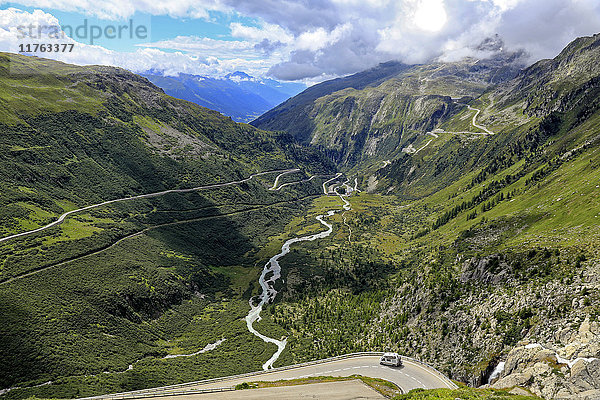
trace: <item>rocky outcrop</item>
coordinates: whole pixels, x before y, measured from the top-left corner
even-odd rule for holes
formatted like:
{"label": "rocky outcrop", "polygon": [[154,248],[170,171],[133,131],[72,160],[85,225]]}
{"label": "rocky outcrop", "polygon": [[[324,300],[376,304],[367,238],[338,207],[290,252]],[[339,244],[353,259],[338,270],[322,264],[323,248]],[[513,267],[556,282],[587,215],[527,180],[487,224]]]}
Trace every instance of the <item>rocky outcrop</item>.
{"label": "rocky outcrop", "polygon": [[544,346],[536,343],[522,344],[510,351],[506,359],[505,369],[500,375],[499,379],[491,384],[491,388],[502,389],[508,389],[516,386],[525,387],[536,394],[548,399],[600,399],[600,325],[596,322],[591,322],[588,317],[580,326],[577,331],[567,328],[557,331],[554,336],[555,344]]}
{"label": "rocky outcrop", "polygon": [[479,259],[477,258],[473,258],[466,261],[463,265],[463,269],[460,278],[461,282],[467,282],[471,280],[495,284],[506,280],[509,275],[509,266],[502,256],[496,255],[491,255]]}

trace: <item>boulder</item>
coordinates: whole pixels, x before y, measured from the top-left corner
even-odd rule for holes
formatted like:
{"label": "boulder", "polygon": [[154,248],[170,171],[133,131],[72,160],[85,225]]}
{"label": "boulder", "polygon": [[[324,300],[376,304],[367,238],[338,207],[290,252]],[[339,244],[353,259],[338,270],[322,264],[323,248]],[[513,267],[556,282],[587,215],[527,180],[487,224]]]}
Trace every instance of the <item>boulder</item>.
{"label": "boulder", "polygon": [[485,283],[497,284],[506,280],[509,276],[508,272],[509,266],[501,255],[491,255],[480,259],[474,258],[467,260],[463,263],[463,270],[460,279],[462,282],[475,281],[479,281]]}
{"label": "boulder", "polygon": [[571,341],[572,342],[579,344],[583,346],[593,344],[597,345],[600,340],[598,336],[598,322],[590,323],[588,316],[580,325],[578,332],[574,336]]}
{"label": "boulder", "polygon": [[586,368],[590,377],[592,377],[595,388],[600,390],[600,360],[597,359],[587,364]]}
{"label": "boulder", "polygon": [[582,335],[586,334],[587,333],[591,333],[591,325],[589,321],[589,317],[585,319],[580,326],[579,330],[579,334]]}
{"label": "boulder", "polygon": [[510,388],[516,386],[524,386],[530,381],[532,377],[531,373],[526,372],[522,373],[515,373],[502,378],[490,386],[495,389],[505,389]]}
{"label": "boulder", "polygon": [[561,344],[566,345],[567,345],[573,341],[573,338],[575,334],[572,330],[568,328],[563,329],[557,333],[556,337],[560,342]]}
{"label": "boulder", "polygon": [[572,398],[572,394],[569,390],[565,388],[562,388],[556,393],[555,398],[558,399],[568,399]]}
{"label": "boulder", "polygon": [[540,347],[531,348],[527,348],[521,346],[514,349],[508,354],[503,374],[505,376],[510,374],[514,372],[518,372],[526,367],[531,361],[534,355],[539,351]]}
{"label": "boulder", "polygon": [[594,380],[590,375],[587,368],[587,362],[583,360],[579,360],[572,366],[571,371],[571,375],[569,380],[578,390],[580,392],[597,389],[594,385]]}
{"label": "boulder", "polygon": [[549,349],[544,349],[539,351],[533,356],[532,361],[534,362],[538,362],[549,361],[555,363],[557,363],[557,359],[556,355],[554,351]]}
{"label": "boulder", "polygon": [[595,389],[597,390],[593,390],[580,393],[575,397],[575,396],[572,397],[578,400],[600,400],[600,389]]}
{"label": "boulder", "polygon": [[530,373],[533,376],[539,376],[544,375],[552,371],[552,367],[550,367],[547,363],[543,362],[536,362],[534,365],[526,369],[525,373],[526,372]]}
{"label": "boulder", "polygon": [[521,396],[531,396],[531,393],[519,387],[516,387],[509,391],[510,394]]}
{"label": "boulder", "polygon": [[570,343],[565,347],[558,352],[560,356],[564,358],[569,359],[575,358],[575,356],[579,350],[582,344],[578,343]]}
{"label": "boulder", "polygon": [[551,375],[548,377],[543,378],[541,377],[537,377],[536,381],[538,381],[541,387],[541,391],[539,393],[541,396],[547,399],[551,399],[555,398],[557,393],[562,387],[559,381],[559,378],[555,375]]}

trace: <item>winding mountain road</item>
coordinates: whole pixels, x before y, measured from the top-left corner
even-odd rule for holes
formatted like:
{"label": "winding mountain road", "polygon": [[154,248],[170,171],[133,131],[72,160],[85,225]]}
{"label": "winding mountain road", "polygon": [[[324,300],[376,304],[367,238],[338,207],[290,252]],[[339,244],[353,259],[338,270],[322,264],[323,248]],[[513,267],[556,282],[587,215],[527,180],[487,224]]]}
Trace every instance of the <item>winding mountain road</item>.
{"label": "winding mountain road", "polygon": [[472,121],[472,125],[475,127],[484,131],[488,134],[490,135],[494,135],[494,132],[493,132],[489,130],[484,126],[476,124],[476,119],[479,115],[481,112],[481,110],[470,106],[471,105],[466,105],[470,111],[476,111],[476,112],[473,117]]}
{"label": "winding mountain road", "polygon": [[[150,226],[121,238],[111,244],[88,253],[77,256],[76,257],[28,271],[19,275],[14,276],[4,280],[0,280],[0,285],[8,284],[17,280],[25,278],[42,272],[51,269],[63,266],[67,264],[98,255],[108,250],[113,248],[123,242],[141,235],[153,230],[170,226],[181,225],[202,221],[231,217],[232,216],[256,211],[284,204],[288,204],[291,201],[287,200],[266,204],[238,204],[247,206],[246,208],[229,212],[214,215],[210,215],[164,223]],[[294,200],[298,201],[316,197],[319,195],[308,195]],[[214,209],[214,206],[209,207]]]}
{"label": "winding mountain road", "polygon": [[471,111],[475,111],[471,122],[472,126],[483,131],[484,132],[459,131],[461,132],[447,131],[441,129],[437,129],[433,131],[427,133],[437,138],[439,133],[444,133],[462,135],[482,135],[484,136],[496,134],[484,126],[480,125],[476,122],[477,118],[481,112],[481,110],[473,107],[467,104],[457,103],[465,106]]}
{"label": "winding mountain road", "polygon": [[[416,388],[431,389],[444,388],[453,389],[458,388],[452,381],[436,370],[416,360],[403,357],[403,365],[399,367],[391,367],[379,365],[379,360],[382,353],[358,353],[340,357],[287,367],[235,376],[195,382],[171,386],[110,395],[93,397],[88,399],[110,399],[114,400],[134,398],[142,398],[190,395],[198,395],[199,399],[212,397],[205,392],[224,390],[232,390],[236,385],[246,382],[287,380],[323,376],[346,377],[354,375],[361,375],[374,378],[384,379],[397,385],[405,393]],[[244,399],[243,391],[236,398]]]}
{"label": "winding mountain road", "polygon": [[216,383],[202,384],[195,387],[202,388],[232,386],[245,382],[286,380],[320,376],[329,376],[344,377],[356,374],[376,378],[384,379],[394,383],[405,392],[418,388],[432,389],[439,388],[457,388],[454,384],[434,370],[419,363],[403,359],[403,367],[393,367],[383,366],[379,364],[380,355],[367,355],[327,362],[255,375],[250,378],[234,378]]}
{"label": "winding mountain road", "polygon": [[277,190],[279,179],[284,176],[288,174],[296,173],[302,171],[299,169],[293,169],[281,173],[277,176],[272,187],[268,190]]}
{"label": "winding mountain road", "polygon": [[335,360],[328,362],[256,375],[249,378],[234,378],[216,383],[200,384],[194,388],[203,388],[233,386],[244,382],[285,380],[321,376],[347,377],[356,374],[376,378],[384,379],[394,383],[405,392],[418,388],[430,389],[441,388],[457,388],[452,382],[442,376],[434,370],[419,363],[405,359],[402,367],[391,367],[379,365],[379,355],[366,355],[353,358]]}
{"label": "winding mountain road", "polygon": [[[278,260],[290,251],[290,245],[303,241],[311,241],[329,236],[333,230],[333,225],[324,220],[337,212],[351,210],[351,204],[334,187],[333,191],[343,202],[341,209],[330,210],[315,218],[327,229],[315,234],[289,239],[283,244],[281,252],[271,258],[264,268],[259,281],[263,291],[256,306],[250,299],[251,310],[246,318],[249,331],[265,341],[277,344],[278,350],[263,366],[264,371],[255,373],[172,386],[97,397],[94,399],[123,399],[130,398],[163,397],[177,395],[194,395],[216,389],[230,390],[240,383],[259,380],[268,381],[303,378],[315,376],[336,376],[345,377],[357,374],[387,380],[396,384],[405,392],[417,388],[431,389],[436,388],[457,388],[452,382],[434,369],[415,360],[404,358],[404,365],[400,367],[379,366],[380,353],[364,353],[351,355],[294,366],[272,369],[273,364],[285,348],[286,338],[279,340],[270,338],[256,331],[252,326],[260,317],[262,306],[273,299],[277,293],[272,285],[280,276],[281,269]],[[0,239],[1,242],[37,233],[60,224],[69,216],[76,213],[119,202],[156,197],[172,193],[184,193],[239,184],[249,181],[257,176],[274,173],[279,173],[271,190],[279,190],[285,185],[277,186],[280,176],[299,171],[295,169],[285,170],[267,171],[254,174],[244,179],[225,183],[208,185],[187,189],[176,189],[112,200],[66,212],[55,221],[40,228]],[[330,194],[326,185],[343,175],[339,173],[322,184],[324,194]],[[157,227],[150,227],[121,239],[109,247],[113,247],[122,241]],[[42,271],[38,270],[7,280],[3,284]],[[164,225],[186,223],[191,221],[178,221]],[[74,260],[70,260],[43,269],[52,268]],[[107,249],[102,249],[97,252],[85,256],[90,256]],[[208,216],[202,218],[215,218],[220,216]]]}
{"label": "winding mountain road", "polygon": [[327,184],[335,180],[341,176],[342,176],[342,173],[337,173],[335,176],[330,179],[326,181],[322,184],[324,194],[326,195],[330,194],[329,193],[327,189]]}
{"label": "winding mountain road", "polygon": [[[274,184],[269,190],[274,191],[279,191],[285,187],[302,183],[309,182],[316,178],[328,178],[332,176],[331,174],[325,175],[313,175],[306,179],[290,182],[279,185],[278,184],[278,178],[289,173],[292,173],[296,171],[292,171],[290,172],[281,174],[276,178],[276,182]],[[336,177],[338,176],[337,174]]]}
{"label": "winding mountain road", "polygon": [[245,183],[256,177],[279,172],[280,174],[277,178],[275,183],[283,175],[294,172],[299,171],[298,169],[290,169],[286,170],[274,170],[257,173],[251,175],[247,178],[240,180],[217,184],[213,184],[184,189],[172,189],[158,192],[111,200],[69,211],[63,214],[55,221],[42,227],[32,230],[8,236],[0,239],[0,243],[13,239],[30,235],[40,232],[62,223],[68,216],[84,211],[116,203],[140,199],[145,199],[157,197],[172,193],[186,193],[208,189],[218,188]]}
{"label": "winding mountain road", "polygon": [[[442,129],[436,129],[432,131],[426,132],[426,135],[430,135],[434,137],[434,138],[438,138],[440,134],[469,135],[481,135],[485,136],[492,135],[496,134],[484,126],[480,125],[476,122],[477,118],[482,111],[467,104],[457,103],[464,105],[471,111],[476,111],[472,119],[471,123],[474,127],[479,129],[484,132],[459,131],[461,132],[450,131],[446,131]],[[432,143],[433,139],[431,139],[423,146],[416,150],[411,144],[403,149],[401,150],[408,154],[413,154],[413,155],[418,153],[427,147]]]}

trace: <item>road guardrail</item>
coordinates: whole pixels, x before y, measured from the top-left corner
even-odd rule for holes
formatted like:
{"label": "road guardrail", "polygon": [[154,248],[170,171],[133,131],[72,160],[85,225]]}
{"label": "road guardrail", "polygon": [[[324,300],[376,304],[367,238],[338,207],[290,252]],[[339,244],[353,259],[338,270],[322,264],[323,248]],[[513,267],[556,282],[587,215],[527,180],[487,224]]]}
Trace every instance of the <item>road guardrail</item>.
{"label": "road guardrail", "polygon": [[[196,381],[173,385],[112,394],[81,398],[78,400],[116,400],[131,399],[151,397],[161,397],[177,395],[208,393],[235,390],[235,387],[228,387],[209,389],[196,389],[180,390],[192,386],[197,386],[231,380],[255,377],[266,374],[322,364],[334,361],[367,356],[382,356],[384,352],[358,352],[297,364],[279,367],[264,371],[258,371],[235,375]],[[420,360],[407,356],[401,356],[403,359],[422,366],[428,369],[438,377],[451,388],[458,388],[458,386],[442,373],[430,365]]]}

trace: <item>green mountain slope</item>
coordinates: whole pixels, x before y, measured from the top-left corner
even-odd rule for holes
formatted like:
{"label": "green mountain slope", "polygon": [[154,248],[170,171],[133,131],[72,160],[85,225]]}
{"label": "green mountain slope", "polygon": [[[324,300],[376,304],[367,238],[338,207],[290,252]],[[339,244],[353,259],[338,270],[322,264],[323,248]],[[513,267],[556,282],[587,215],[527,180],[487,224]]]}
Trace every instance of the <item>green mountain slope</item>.
{"label": "green mountain slope", "polygon": [[359,90],[370,86],[374,86],[400,73],[409,66],[395,62],[389,62],[367,71],[355,74],[351,76],[328,81],[312,86],[263,115],[250,124],[257,126],[262,126],[266,129],[273,130],[286,130],[294,136],[306,141],[310,139],[314,123],[307,113],[310,109],[315,100],[337,91],[351,88]]}
{"label": "green mountain slope", "polygon": [[[3,215],[5,234],[35,228],[69,209],[108,198],[246,177],[256,170],[300,166],[307,171],[331,171],[322,153],[347,174],[329,183],[348,190],[342,183],[355,178],[359,191],[348,198],[353,209],[332,216],[333,233],[326,238],[296,246],[285,257],[276,302],[266,308],[258,325],[273,337],[287,337],[287,345],[276,366],[363,350],[392,350],[424,360],[453,378],[475,386],[487,383],[501,360],[506,363],[490,383],[497,390],[521,386],[546,399],[597,395],[600,366],[600,121],[598,53],[600,36],[577,39],[553,60],[543,60],[516,74],[509,59],[411,66],[391,65],[311,88],[256,121],[258,126],[287,131],[287,135],[277,135],[236,124],[206,110],[169,98],[140,78],[119,70],[93,69],[73,80],[79,68],[53,63],[51,75],[32,74],[25,79],[5,74],[2,101],[11,106],[2,128],[3,179],[2,198],[11,211]],[[322,180],[315,179],[280,192],[268,191],[275,177],[262,176],[238,186],[117,204],[82,213],[51,232],[0,245],[1,278],[19,278],[0,283],[1,340],[2,386],[27,386],[4,394],[5,398],[83,396],[179,382],[256,369],[275,351],[247,332],[244,319],[250,296],[257,293],[258,266],[278,252],[284,239],[322,230],[314,217],[342,204],[337,196],[320,196]],[[20,58],[24,68],[45,68],[46,61]],[[223,338],[215,350],[188,357],[164,358],[197,352]],[[410,396],[449,396],[453,393],[413,392]],[[478,396],[502,396],[502,392],[484,391]]]}
{"label": "green mountain slope", "polygon": [[263,129],[286,131],[299,139],[320,147],[340,166],[347,169],[359,165],[363,167],[399,156],[402,149],[412,143],[418,134],[434,128],[446,117],[453,114],[458,107],[451,98],[478,97],[492,84],[514,77],[518,69],[519,54],[500,55],[488,60],[468,59],[460,62],[410,66],[392,63],[385,64],[373,70],[341,79],[322,83],[310,88],[255,120],[252,124]]}
{"label": "green mountain slope", "polygon": [[[454,378],[476,386],[485,383],[500,360],[507,364],[494,383],[498,388],[525,387],[546,398],[574,398],[600,388],[598,380],[600,325],[600,270],[600,119],[598,54],[600,35],[575,40],[556,59],[539,61],[510,80],[491,86],[474,88],[442,79],[432,89],[449,91],[427,102],[413,93],[428,93],[432,83],[410,77],[384,82],[376,88],[335,93],[321,99],[323,110],[349,104],[345,112],[317,112],[313,118],[324,122],[313,132],[315,141],[332,140],[322,145],[337,163],[354,173],[363,192],[351,199],[353,211],[338,219],[340,233],[324,245],[303,250],[296,255],[297,265],[314,265],[310,271],[297,267],[288,271],[288,290],[284,302],[275,305],[275,320],[290,333],[290,352],[299,360],[361,350],[389,349],[426,360]],[[409,141],[402,142],[408,128],[388,134],[389,145],[363,146],[372,152],[352,151],[361,142],[343,134],[356,114],[365,118],[355,126],[368,131],[366,144],[376,124],[415,124]],[[395,88],[378,94],[384,99],[396,92],[401,100],[403,84],[411,89],[411,101],[390,100],[387,115],[367,106],[371,98],[378,105],[377,90],[388,85]],[[396,104],[410,110],[395,121],[392,111]],[[457,99],[452,90],[471,90],[471,98]],[[424,71],[436,66],[416,66],[412,71]],[[435,122],[427,119],[441,109]]]}
{"label": "green mountain slope", "polygon": [[[103,67],[82,68],[54,62],[4,54],[1,59],[2,78],[0,82],[3,121],[1,178],[3,211],[1,234],[22,230],[17,216],[30,216],[32,208],[38,208],[42,222],[43,212],[56,213],[77,206],[130,195],[183,187],[191,187],[248,176],[251,172],[289,167],[293,165],[285,151],[300,157],[311,158],[286,138],[279,138],[246,125],[236,124],[216,112],[167,96],[143,78],[123,70]],[[57,198],[65,205],[56,203]]]}
{"label": "green mountain slope", "polygon": [[[258,291],[257,280],[263,258],[258,252],[269,236],[284,232],[284,226],[307,205],[307,200],[321,192],[318,179],[279,192],[269,191],[277,173],[270,173],[236,185],[110,204],[71,215],[60,225],[32,235],[0,242],[0,387],[33,386],[52,380],[55,384],[10,391],[4,396],[27,397],[31,390],[44,397],[79,397],[259,369],[271,348],[248,332],[242,318],[249,310],[248,299]],[[330,168],[316,152],[299,145],[287,136],[277,136],[233,121],[216,112],[168,96],[145,79],[122,69],[102,67],[79,67],[41,59],[1,53],[0,62],[0,238],[48,225],[62,213],[104,201],[166,190],[238,181],[258,172],[299,167],[308,172],[327,173]],[[163,358],[170,355],[193,353],[223,338],[227,339],[213,352],[193,357]],[[219,363],[224,357],[237,360],[232,364]]]}
{"label": "green mountain slope", "polygon": [[[514,169],[525,160],[517,174],[521,177],[541,166],[544,161],[554,164],[563,164],[581,150],[594,144],[597,139],[596,122],[598,106],[598,80],[600,69],[594,61],[600,55],[598,50],[599,36],[576,39],[555,59],[541,61],[526,69],[514,79],[490,90],[470,103],[483,111],[477,116],[477,123],[485,126],[496,135],[477,135],[442,133],[418,154],[402,156],[379,175],[389,177],[399,192],[405,191],[406,196],[416,197],[432,193],[467,174],[480,169],[469,186],[473,187],[503,170]],[[449,115],[439,125],[442,130],[449,132],[475,130],[472,124],[473,112],[461,106],[454,115]],[[421,132],[417,137],[415,148],[433,138]]]}

